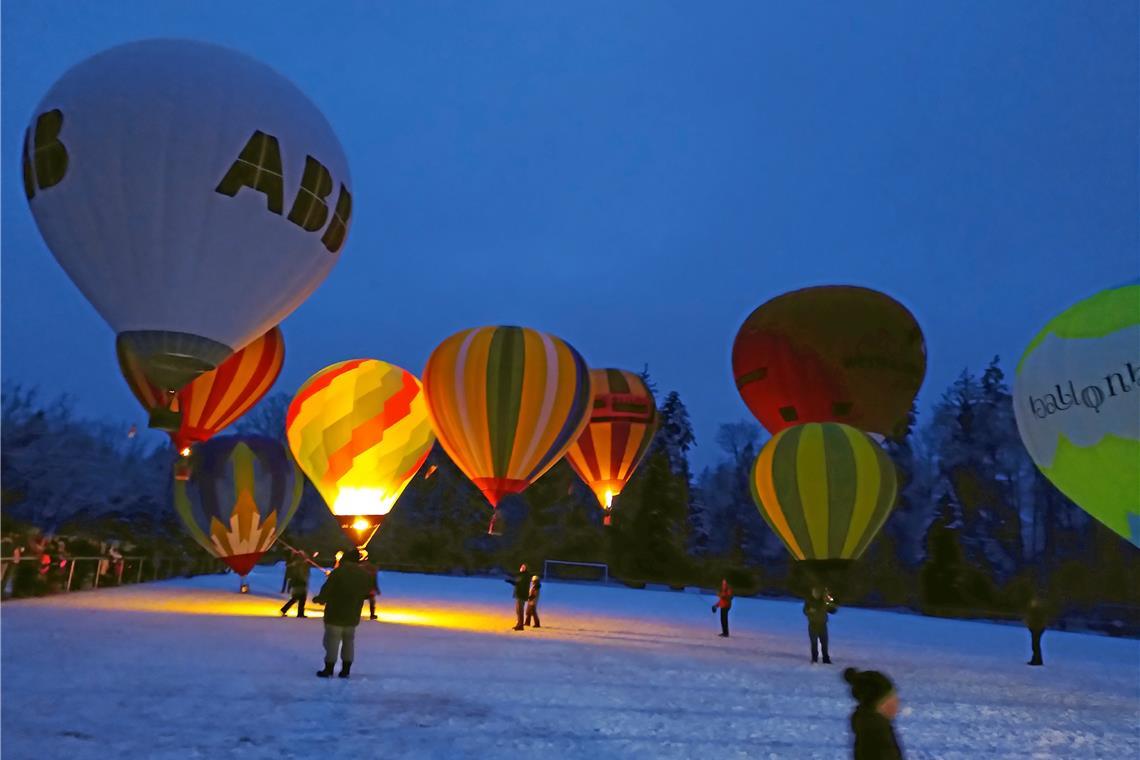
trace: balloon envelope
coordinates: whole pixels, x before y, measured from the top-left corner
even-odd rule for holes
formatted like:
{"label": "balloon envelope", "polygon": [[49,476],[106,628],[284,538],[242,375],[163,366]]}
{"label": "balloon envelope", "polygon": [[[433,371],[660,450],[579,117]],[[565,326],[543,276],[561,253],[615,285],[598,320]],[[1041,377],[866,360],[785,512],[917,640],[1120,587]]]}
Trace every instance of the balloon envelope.
{"label": "balloon envelope", "polygon": [[348,164],[333,131],[318,109],[293,85],[270,68],[242,54],[207,43],[174,40],[152,40],[122,45],[89,58],[66,72],[38,105],[25,136],[24,187],[36,223],[57,261],[139,361],[153,385],[174,391],[282,321],[320,284],[336,261],[348,227],[351,205]]}
{"label": "balloon envelope", "polygon": [[792,426],[810,422],[838,421],[864,430],[890,436],[905,434],[910,407],[921,385],[926,369],[925,343],[920,328],[908,310],[892,298],[873,290],[851,286],[824,286],[784,293],[757,308],[742,325],[734,343],[732,359],[734,377],[743,400],[759,421],[773,434]]}
{"label": "balloon envelope", "polygon": [[211,440],[195,448],[191,461],[190,480],[174,480],[175,510],[197,543],[230,566],[239,575],[246,575],[285,529],[299,505],[303,484],[301,474],[282,445],[273,439],[262,436],[223,436]]}
{"label": "balloon envelope", "polygon": [[590,371],[595,400],[587,427],[566,453],[567,460],[578,475],[591,488],[602,508],[610,509],[613,498],[621,493],[648,449],[657,428],[657,412],[654,398],[641,377],[634,373],[616,369],[596,369]]}
{"label": "balloon envelope", "polygon": [[151,415],[151,426],[168,430],[176,450],[181,451],[192,444],[207,440],[242,416],[266,394],[278,377],[284,361],[284,341],[280,329],[276,327],[227,358],[218,368],[200,375],[176,393],[172,401],[169,393],[149,382],[139,361],[125,344],[119,342],[117,346],[120,369],[134,396]]}
{"label": "balloon envelope", "polygon": [[1015,415],[1021,437],[1035,463],[1052,483],[1094,518],[1140,547],[1140,283],[1106,290],[1075,305],[1050,321],[1029,344],[1017,367],[1013,390]]}
{"label": "balloon envelope", "polygon": [[423,375],[431,422],[444,449],[464,474],[480,489],[494,508],[506,494],[519,493],[556,463],[587,426],[592,396],[589,370],[584,360],[569,344],[556,337],[529,328],[502,326],[468,329],[449,337],[431,353]]}
{"label": "balloon envelope", "polygon": [[764,445],[754,465],[751,480],[753,497],[763,517],[797,560],[857,560],[882,526],[894,505],[897,491],[896,471],[888,456],[864,433],[852,427],[836,423],[811,423],[782,430]]}
{"label": "balloon envelope", "polygon": [[366,545],[428,456],[435,440],[428,417],[426,402],[420,382],[414,375],[395,365],[372,359],[358,359],[333,364],[310,377],[296,394],[287,412],[286,430],[290,448],[304,472],[318,490],[345,533],[359,548]]}

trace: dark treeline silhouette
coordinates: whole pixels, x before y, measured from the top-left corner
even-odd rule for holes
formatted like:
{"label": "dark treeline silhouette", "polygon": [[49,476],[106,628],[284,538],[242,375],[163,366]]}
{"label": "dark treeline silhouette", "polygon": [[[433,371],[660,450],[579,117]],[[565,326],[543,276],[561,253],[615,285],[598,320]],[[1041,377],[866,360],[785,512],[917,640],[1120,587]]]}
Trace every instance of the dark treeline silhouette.
{"label": "dark treeline silhouette", "polygon": [[[1018,618],[1034,595],[1047,604],[1053,618],[1112,631],[1113,619],[1134,617],[1140,604],[1140,561],[1136,549],[1078,509],[1039,473],[1021,444],[1013,416],[1009,389],[996,356],[979,376],[964,370],[921,421],[913,409],[906,437],[885,444],[899,471],[899,504],[865,555],[842,575],[841,603],[913,609],[939,615]],[[369,547],[381,566],[448,572],[481,572],[527,565],[538,569],[546,559],[607,563],[613,576],[637,587],[645,582],[713,587],[726,577],[738,594],[804,595],[810,582],[757,512],[750,493],[749,471],[768,434],[751,420],[722,424],[715,438],[721,461],[693,475],[688,456],[696,442],[684,403],[676,392],[661,394],[644,375],[659,400],[660,428],[643,463],[614,506],[613,526],[606,528],[594,496],[563,461],[520,496],[509,497],[500,504],[502,536],[485,536],[489,506],[437,445]],[[21,386],[6,384],[3,390],[3,510],[6,526],[18,520],[50,533],[83,527],[145,541],[191,547],[170,507],[170,464],[175,454],[153,431],[128,439],[126,426],[77,419],[66,399],[46,403]],[[316,491],[307,485],[300,509],[286,533],[287,542],[329,554],[348,545]],[[283,438],[288,394],[272,393],[233,428]]]}

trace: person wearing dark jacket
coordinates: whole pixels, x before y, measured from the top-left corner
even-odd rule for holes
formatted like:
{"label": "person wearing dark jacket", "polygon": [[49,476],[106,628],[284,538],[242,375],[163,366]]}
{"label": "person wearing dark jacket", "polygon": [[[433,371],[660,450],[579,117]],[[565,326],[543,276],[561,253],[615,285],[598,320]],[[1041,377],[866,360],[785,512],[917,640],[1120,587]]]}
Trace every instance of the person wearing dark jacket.
{"label": "person wearing dark jacket", "polygon": [[506,583],[513,585],[513,597],[515,601],[516,613],[516,625],[512,630],[519,631],[524,631],[524,617],[525,607],[529,598],[530,592],[530,578],[527,574],[527,566],[523,563],[519,569],[519,573],[517,577],[504,579]]}
{"label": "person wearing dark jacket", "polygon": [[813,664],[819,661],[819,649],[822,648],[822,663],[831,664],[828,648],[828,615],[835,613],[837,608],[830,594],[818,587],[812,589],[811,596],[804,602],[803,613],[807,618],[812,660]]}
{"label": "person wearing dark jacket", "polygon": [[354,642],[356,630],[359,625],[364,601],[369,595],[373,582],[360,565],[362,554],[354,549],[347,553],[339,566],[330,573],[319,593],[312,601],[325,605],[324,628],[325,668],[317,673],[318,677],[326,678],[332,675],[339,651],[342,667],[338,677],[348,679],[354,657]]}
{"label": "person wearing dark jacket", "polygon": [[533,623],[534,628],[541,628],[537,607],[541,588],[541,582],[538,575],[534,575],[531,579],[528,591],[528,597],[526,606],[525,621],[525,625],[529,626]]}
{"label": "person wearing dark jacket", "polygon": [[298,604],[296,617],[301,618],[306,618],[305,607],[308,592],[309,566],[307,559],[303,552],[297,551],[288,562],[286,573],[286,578],[290,587],[291,597],[281,609],[281,616],[285,617],[294,603]]}
{"label": "person wearing dark jacket", "polygon": [[721,637],[729,637],[728,614],[732,606],[733,592],[726,579],[722,579],[722,583],[718,595],[718,601],[712,608],[714,614],[719,608],[720,614],[720,620],[722,631],[719,635]]}
{"label": "person wearing dark jacket", "polygon": [[1045,607],[1037,597],[1032,597],[1027,607],[1024,616],[1024,621],[1031,635],[1032,658],[1027,664],[1033,666],[1043,666],[1043,660],[1041,646],[1041,639],[1048,622],[1048,614]]}
{"label": "person wearing dark jacket", "polygon": [[903,760],[902,750],[895,735],[892,722],[899,711],[899,698],[890,679],[878,671],[859,671],[854,668],[846,668],[842,676],[850,684],[852,696],[858,703],[850,718],[853,741],[853,760]]}
{"label": "person wearing dark jacket", "polygon": [[367,555],[365,555],[365,561],[360,565],[369,577],[371,582],[371,588],[368,596],[369,612],[369,619],[373,621],[378,620],[376,609],[377,597],[381,594],[378,583],[378,568],[367,560]]}

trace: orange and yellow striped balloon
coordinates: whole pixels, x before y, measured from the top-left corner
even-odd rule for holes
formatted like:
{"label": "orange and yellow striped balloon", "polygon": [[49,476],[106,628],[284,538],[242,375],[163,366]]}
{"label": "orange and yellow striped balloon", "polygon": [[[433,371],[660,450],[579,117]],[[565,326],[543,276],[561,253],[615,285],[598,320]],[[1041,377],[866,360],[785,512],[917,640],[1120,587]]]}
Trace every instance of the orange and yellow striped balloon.
{"label": "orange and yellow striped balloon", "polygon": [[593,408],[588,426],[567,452],[566,458],[579,477],[591,488],[601,506],[608,511],[614,497],[620,494],[648,449],[657,428],[657,412],[654,398],[642,379],[636,373],[615,369],[594,369],[591,374],[594,397]]}
{"label": "orange and yellow striped balloon", "polygon": [[838,423],[812,423],[783,429],[763,447],[754,465],[751,482],[753,496],[763,517],[797,560],[846,560],[859,558],[885,521],[895,502],[897,487],[895,467],[884,451],[866,434],[852,427]]}
{"label": "orange and yellow striped balloon", "polygon": [[520,493],[559,460],[588,424],[592,394],[589,370],[584,360],[570,345],[560,339],[529,328],[504,326],[467,329],[446,339],[432,352],[423,374],[431,422],[446,452],[467,477],[480,489],[494,508],[506,494]]}
{"label": "orange and yellow striped balloon", "polygon": [[172,397],[146,379],[142,365],[121,340],[116,343],[121,372],[132,392],[151,416],[151,426],[167,430],[177,450],[184,451],[193,444],[207,440],[238,419],[260,400],[272,386],[280,373],[284,358],[283,335],[277,326],[232,355],[213,370],[201,374]]}
{"label": "orange and yellow striped balloon", "polygon": [[345,533],[359,548],[366,545],[427,457],[435,440],[428,417],[425,397],[418,378],[398,366],[372,359],[355,359],[331,365],[309,378],[294,397],[287,412],[286,429],[289,446],[302,470],[318,490]]}

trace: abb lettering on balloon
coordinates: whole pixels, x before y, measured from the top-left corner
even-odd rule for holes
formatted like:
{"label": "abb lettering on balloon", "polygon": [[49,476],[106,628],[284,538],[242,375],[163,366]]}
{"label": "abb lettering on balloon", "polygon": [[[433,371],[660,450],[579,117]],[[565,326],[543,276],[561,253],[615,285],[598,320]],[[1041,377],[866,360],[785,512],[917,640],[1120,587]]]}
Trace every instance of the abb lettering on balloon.
{"label": "abb lettering on balloon", "polygon": [[37,116],[34,131],[30,128],[25,131],[22,154],[23,178],[26,197],[30,200],[35,197],[36,189],[45,190],[59,183],[65,175],[68,167],[68,152],[59,138],[63,123],[63,115],[60,109],[53,109]]}
{"label": "abb lettering on balloon", "polygon": [[[321,240],[327,250],[335,254],[343,245],[352,208],[352,198],[347,188],[341,182],[331,222],[327,200],[333,189],[333,181],[329,170],[311,155],[307,155],[301,183],[287,218],[302,229],[311,232],[319,231],[329,222]],[[215,189],[219,194],[234,197],[244,186],[265,194],[269,212],[284,215],[284,176],[278,138],[256,129]]]}
{"label": "abb lettering on balloon", "polygon": [[1054,414],[1066,411],[1076,406],[1084,406],[1099,414],[1102,407],[1109,399],[1134,391],[1140,381],[1140,367],[1134,366],[1132,362],[1126,362],[1124,370],[1106,374],[1100,381],[1086,385],[1078,390],[1074,381],[1069,380],[1065,386],[1058,382],[1054,387],[1055,392],[1045,392],[1039,397],[1027,394],[1029,406],[1035,416],[1044,419]]}

